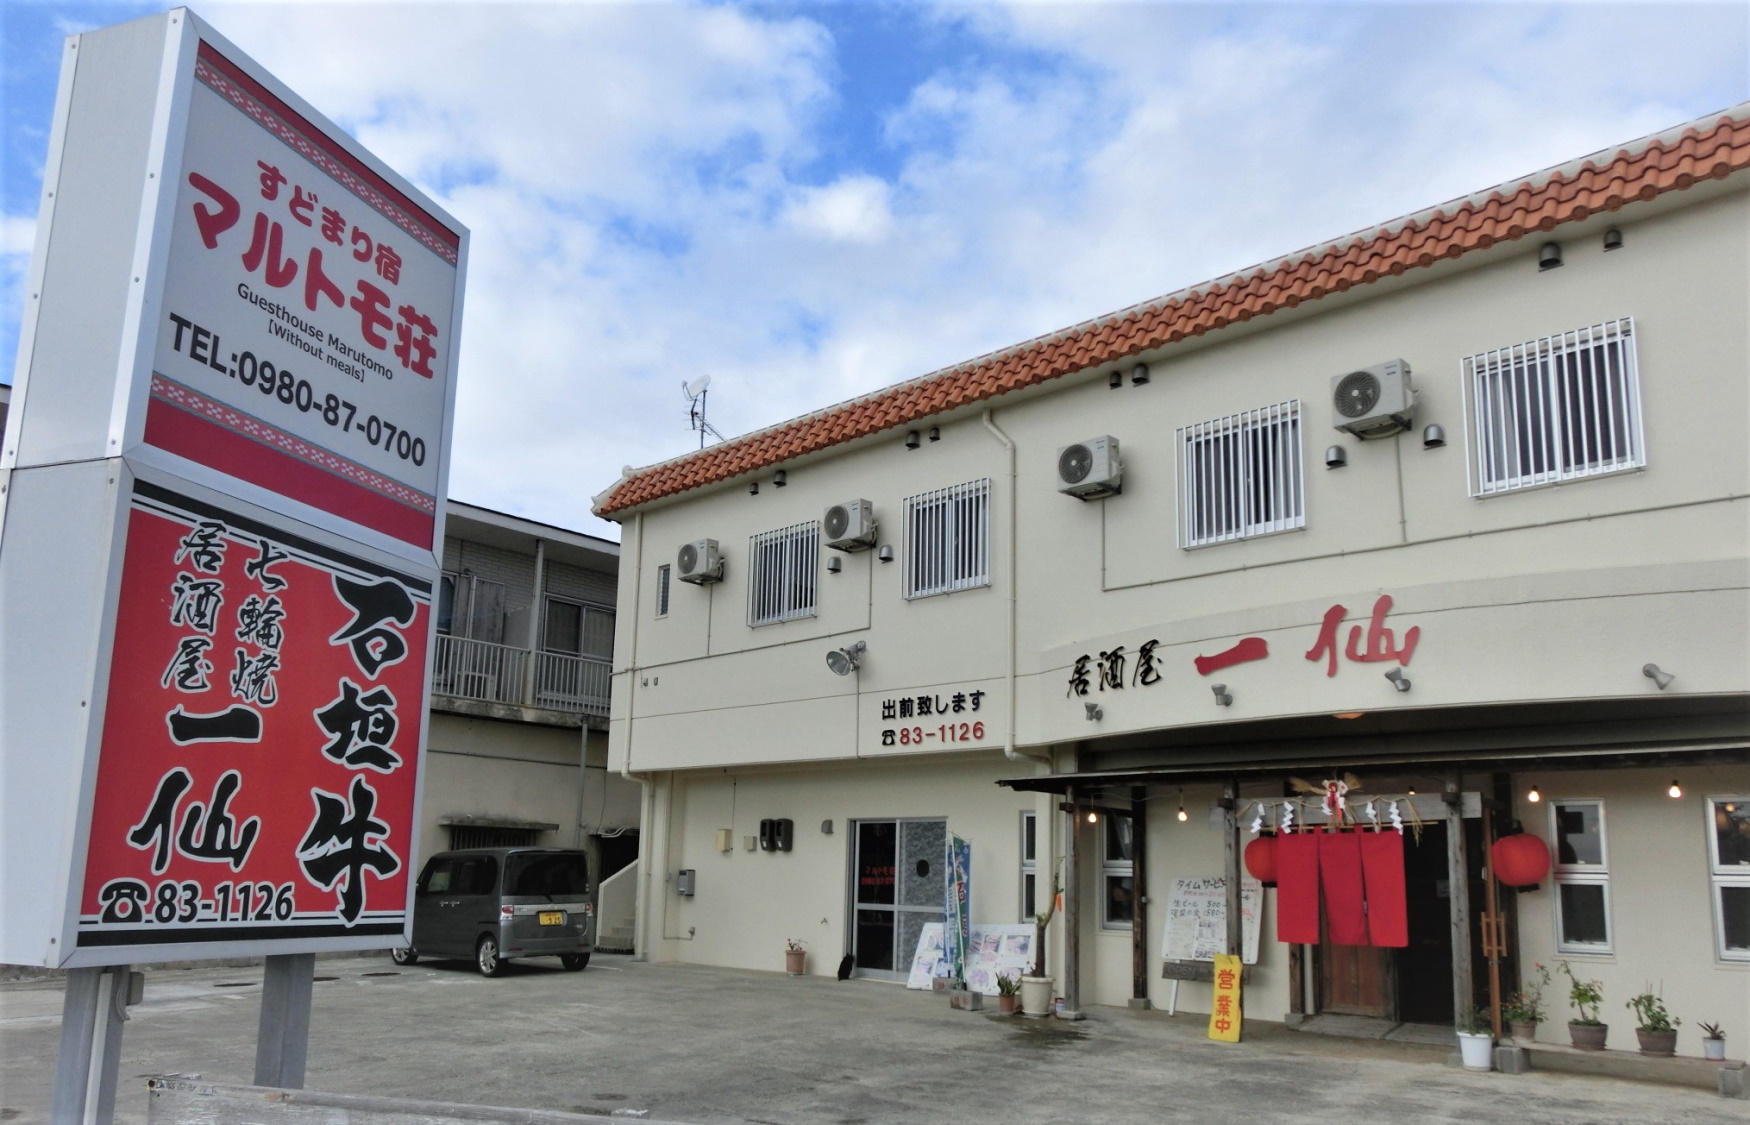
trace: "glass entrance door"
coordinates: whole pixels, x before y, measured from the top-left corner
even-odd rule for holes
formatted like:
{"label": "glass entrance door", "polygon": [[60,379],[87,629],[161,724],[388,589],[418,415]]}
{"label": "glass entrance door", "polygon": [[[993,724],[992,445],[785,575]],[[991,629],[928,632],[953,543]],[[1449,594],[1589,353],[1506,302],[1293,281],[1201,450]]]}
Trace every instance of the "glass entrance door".
{"label": "glass entrance door", "polygon": [[856,821],[855,854],[853,862],[853,947],[858,975],[889,979],[906,978],[924,924],[943,921],[945,893],[944,868],[947,831],[945,818]]}

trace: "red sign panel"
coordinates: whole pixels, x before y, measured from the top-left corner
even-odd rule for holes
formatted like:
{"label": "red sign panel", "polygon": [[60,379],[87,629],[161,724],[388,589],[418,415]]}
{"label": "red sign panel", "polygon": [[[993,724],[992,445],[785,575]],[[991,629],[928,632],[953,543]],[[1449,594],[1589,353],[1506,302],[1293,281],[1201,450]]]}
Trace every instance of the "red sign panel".
{"label": "red sign panel", "polygon": [[79,947],[399,934],[407,904],[432,585],[160,488],[139,482],[131,508],[79,920]]}

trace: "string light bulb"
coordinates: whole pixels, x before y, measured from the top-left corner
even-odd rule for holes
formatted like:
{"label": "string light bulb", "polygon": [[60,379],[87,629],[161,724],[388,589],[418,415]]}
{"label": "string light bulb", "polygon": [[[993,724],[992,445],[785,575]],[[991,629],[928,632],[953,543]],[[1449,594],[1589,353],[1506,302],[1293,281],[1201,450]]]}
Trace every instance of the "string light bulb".
{"label": "string light bulb", "polygon": [[1178,822],[1183,823],[1188,822],[1188,815],[1184,805],[1183,791],[1181,787],[1179,794],[1179,807],[1176,814]]}
{"label": "string light bulb", "polygon": [[1681,787],[1677,778],[1673,780],[1667,791],[1669,797],[1673,799],[1680,799],[1683,795]]}
{"label": "string light bulb", "polygon": [[1537,786],[1533,784],[1527,794],[1526,798],[1529,803],[1536,804],[1541,801],[1541,795]]}
{"label": "string light bulb", "polygon": [[1091,825],[1096,824],[1098,819],[1097,811],[1089,811],[1087,815],[1087,823]]}

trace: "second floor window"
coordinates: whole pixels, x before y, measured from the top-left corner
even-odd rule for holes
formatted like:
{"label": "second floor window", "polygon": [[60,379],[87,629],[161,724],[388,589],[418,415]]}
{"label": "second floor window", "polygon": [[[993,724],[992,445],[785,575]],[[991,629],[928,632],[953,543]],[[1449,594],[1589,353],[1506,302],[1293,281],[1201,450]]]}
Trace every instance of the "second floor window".
{"label": "second floor window", "polygon": [[989,553],[990,482],[988,478],[905,498],[903,521],[905,541],[904,597],[917,598],[990,584]]}
{"label": "second floor window", "polygon": [[1624,318],[1470,356],[1463,361],[1471,496],[1483,496],[1638,468],[1645,464],[1633,318]]}
{"label": "second floor window", "polygon": [[655,616],[659,618],[666,617],[669,611],[671,568],[670,564],[662,564],[657,569],[656,611]]}
{"label": "second floor window", "polygon": [[819,525],[815,520],[751,536],[749,543],[748,625],[757,626],[816,615],[819,560]]}
{"label": "second floor window", "polygon": [[1305,527],[1304,487],[1299,399],[1178,429],[1179,509],[1179,547],[1192,548]]}

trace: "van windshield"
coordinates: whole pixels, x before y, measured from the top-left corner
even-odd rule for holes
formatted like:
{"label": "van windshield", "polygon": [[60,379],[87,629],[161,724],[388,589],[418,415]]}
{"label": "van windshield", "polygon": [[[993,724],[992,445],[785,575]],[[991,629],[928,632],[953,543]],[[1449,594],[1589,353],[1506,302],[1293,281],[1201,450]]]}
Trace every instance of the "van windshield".
{"label": "van windshield", "polygon": [[506,893],[514,896],[535,895],[553,896],[586,894],[588,890],[587,857],[581,853],[555,854],[513,854],[508,857]]}

